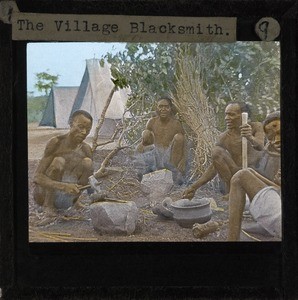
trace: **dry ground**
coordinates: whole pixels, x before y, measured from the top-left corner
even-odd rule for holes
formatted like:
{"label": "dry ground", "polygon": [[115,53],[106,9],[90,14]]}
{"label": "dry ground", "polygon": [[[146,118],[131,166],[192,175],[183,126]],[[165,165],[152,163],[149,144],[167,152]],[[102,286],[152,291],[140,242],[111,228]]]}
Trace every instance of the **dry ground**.
{"label": "dry ground", "polygon": [[[90,201],[86,192],[82,192],[81,199],[82,203],[86,205],[84,209],[78,209],[72,208],[64,210],[60,210],[57,219],[51,224],[44,226],[38,226],[38,224],[43,218],[43,213],[41,208],[33,200],[32,194],[34,186],[32,178],[39,161],[42,156],[45,145],[50,138],[56,135],[61,134],[66,132],[66,130],[55,130],[51,128],[39,128],[34,124],[29,124],[28,129],[28,169],[29,191],[29,238],[30,242],[105,242],[158,241],[165,242],[169,241],[186,242],[225,241],[227,234],[227,225],[221,226],[219,230],[210,234],[206,237],[201,239],[196,239],[192,233],[192,229],[181,228],[175,221],[163,219],[152,213],[152,207],[157,203],[150,198],[150,194],[144,192],[131,166],[131,158],[128,152],[123,150],[112,160],[111,166],[122,166],[126,171],[106,178],[102,182],[103,187],[110,190],[111,196],[121,199],[134,201],[139,209],[139,217],[136,230],[133,235],[128,236],[114,235],[101,235],[93,229],[90,218],[90,211],[89,207]],[[222,195],[210,187],[206,186],[198,191],[198,196],[212,198],[215,200],[212,212],[212,220],[219,221],[226,221],[228,218],[228,202],[221,200]],[[103,159],[114,145],[110,145],[97,151],[94,157],[95,168],[98,168]],[[168,195],[174,200],[180,199],[185,186],[174,186]],[[241,241],[273,240],[262,236],[253,235],[248,236],[241,232]],[[246,223],[251,222],[251,216],[245,215],[243,222]]]}

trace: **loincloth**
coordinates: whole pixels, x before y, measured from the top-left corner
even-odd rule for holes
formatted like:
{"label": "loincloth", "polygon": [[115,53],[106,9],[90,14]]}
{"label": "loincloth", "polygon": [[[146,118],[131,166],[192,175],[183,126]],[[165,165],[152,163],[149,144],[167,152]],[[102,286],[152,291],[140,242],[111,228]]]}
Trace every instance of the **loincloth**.
{"label": "loincloth", "polygon": [[250,205],[249,206],[249,210],[254,220],[260,225],[271,235],[276,237],[281,238],[282,234],[282,230],[281,221],[282,223],[281,214],[281,198],[278,192],[274,187],[268,186],[259,191],[254,197]]}

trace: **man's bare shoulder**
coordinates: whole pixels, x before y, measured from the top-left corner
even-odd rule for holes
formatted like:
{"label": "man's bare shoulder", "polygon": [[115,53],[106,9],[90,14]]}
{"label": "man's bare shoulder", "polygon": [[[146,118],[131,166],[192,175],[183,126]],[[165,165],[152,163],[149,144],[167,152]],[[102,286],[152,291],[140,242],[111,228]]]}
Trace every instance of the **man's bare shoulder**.
{"label": "man's bare shoulder", "polygon": [[180,120],[174,116],[170,118],[172,119],[171,120],[177,124],[181,124]]}
{"label": "man's bare shoulder", "polygon": [[151,117],[148,121],[148,123],[155,123],[158,119],[159,121],[159,116],[153,116],[155,117]]}
{"label": "man's bare shoulder", "polygon": [[215,146],[222,146],[222,148],[225,144],[227,140],[228,141],[230,139],[229,132],[228,130],[223,131],[225,132],[220,133],[215,144]]}
{"label": "man's bare shoulder", "polygon": [[52,138],[48,141],[46,146],[45,148],[44,155],[47,156],[52,154],[56,150],[66,137],[66,135],[60,135]]}
{"label": "man's bare shoulder", "polygon": [[146,125],[146,128],[149,129],[157,122],[159,118],[158,116],[153,116],[155,117],[151,117],[148,121]]}
{"label": "man's bare shoulder", "polygon": [[218,140],[221,140],[226,138],[227,136],[228,138],[229,133],[228,135],[229,131],[228,130],[224,130],[226,131],[220,133],[218,136]]}
{"label": "man's bare shoulder", "polygon": [[181,121],[175,117],[172,117],[171,120],[172,124],[171,122],[171,126],[173,126],[173,127],[178,129],[180,132],[180,129],[183,133],[183,129]]}
{"label": "man's bare shoulder", "polygon": [[82,142],[82,149],[84,153],[85,153],[87,157],[91,158],[92,156],[92,150],[90,145],[85,142]]}

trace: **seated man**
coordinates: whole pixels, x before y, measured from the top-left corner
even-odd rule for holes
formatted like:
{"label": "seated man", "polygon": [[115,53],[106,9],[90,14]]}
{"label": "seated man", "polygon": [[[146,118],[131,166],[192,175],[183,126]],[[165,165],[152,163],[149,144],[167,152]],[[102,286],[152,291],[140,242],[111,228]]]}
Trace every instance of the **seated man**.
{"label": "seated man", "polygon": [[[144,153],[149,150],[155,150],[155,161],[156,165],[154,169],[172,168],[172,166],[179,170],[181,173],[185,173],[185,142],[184,131],[180,122],[174,117],[172,99],[164,97],[158,100],[157,105],[157,116],[149,119],[145,129],[142,134],[142,142],[137,146],[136,151],[139,153]],[[155,147],[153,148],[153,143]]]}
{"label": "seated man", "polygon": [[[254,170],[249,168],[238,171],[232,178],[231,183],[231,187],[229,201],[229,220],[228,241],[235,241],[239,240],[243,213],[247,195],[250,202],[249,210],[253,218],[257,223],[254,229],[259,231],[256,232],[269,234],[276,237],[281,238],[281,202],[280,191],[281,175],[280,168],[276,175],[273,182],[264,177]],[[267,144],[265,148],[269,155],[280,155],[280,149],[281,145],[280,136],[280,124],[279,111],[268,115],[264,122],[264,130],[269,142]]]}
{"label": "seated man", "polygon": [[[183,196],[185,198],[192,199],[197,189],[211,180],[218,174],[226,185],[227,193],[230,189],[230,181],[232,177],[242,166],[242,137],[246,137],[248,141],[248,167],[256,168],[261,158],[262,154],[261,150],[264,148],[264,134],[261,122],[252,122],[242,125],[242,112],[247,112],[249,118],[250,116],[249,108],[247,104],[240,102],[233,102],[228,104],[225,110],[225,118],[227,129],[219,137],[218,141],[212,151],[212,163],[209,167],[198,180],[184,191]],[[223,198],[228,200],[228,194]]]}
{"label": "seated man", "polygon": [[69,133],[52,138],[47,144],[42,158],[37,168],[34,178],[36,186],[34,193],[34,199],[38,204],[43,206],[47,216],[55,216],[55,200],[59,197],[67,197],[67,195],[71,195],[74,204],[80,195],[80,186],[88,185],[88,177],[93,174],[93,167],[91,147],[84,141],[91,129],[92,123],[92,118],[90,114],[85,111],[79,110],[70,115],[70,128]]}

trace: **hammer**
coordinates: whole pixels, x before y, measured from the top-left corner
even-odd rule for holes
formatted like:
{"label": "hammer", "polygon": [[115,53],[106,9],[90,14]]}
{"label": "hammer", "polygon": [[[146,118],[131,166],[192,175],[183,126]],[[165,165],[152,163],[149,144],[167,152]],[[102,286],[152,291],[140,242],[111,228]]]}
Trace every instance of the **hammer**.
{"label": "hammer", "polygon": [[92,188],[98,193],[102,192],[101,191],[100,186],[99,187],[100,182],[98,182],[98,180],[93,176],[95,175],[91,175],[88,179],[89,184],[78,188],[80,189],[78,190],[83,190],[85,189]]}
{"label": "hammer", "polygon": [[103,201],[108,201],[120,203],[128,203],[128,201],[122,200],[120,200],[112,198],[107,197],[107,193],[103,191],[99,191],[101,192],[94,193],[90,196],[90,200],[91,198],[92,202]]}
{"label": "hammer", "polygon": [[92,188],[96,191],[90,197],[92,201],[92,202],[101,201],[109,201],[121,203],[126,203],[129,201],[115,199],[107,197],[107,193],[103,191],[101,191],[98,180],[93,176],[95,175],[91,175],[88,179],[89,183],[89,185],[86,185],[79,188],[79,190],[82,190],[88,188]]}

